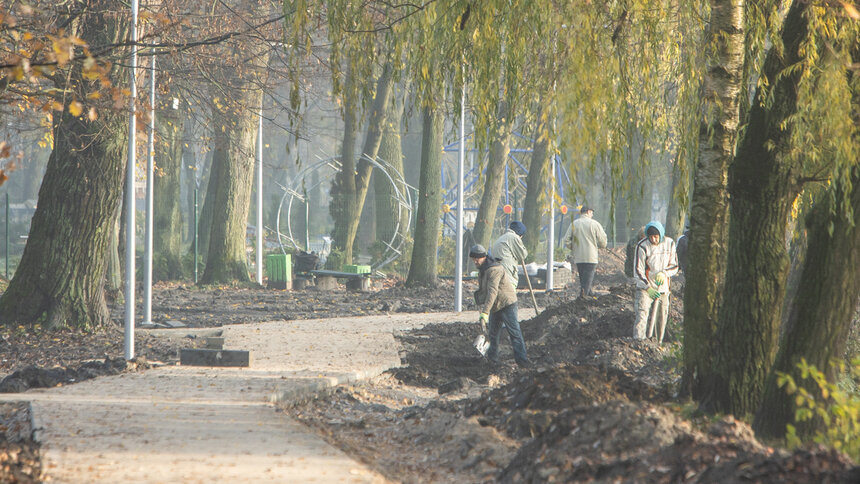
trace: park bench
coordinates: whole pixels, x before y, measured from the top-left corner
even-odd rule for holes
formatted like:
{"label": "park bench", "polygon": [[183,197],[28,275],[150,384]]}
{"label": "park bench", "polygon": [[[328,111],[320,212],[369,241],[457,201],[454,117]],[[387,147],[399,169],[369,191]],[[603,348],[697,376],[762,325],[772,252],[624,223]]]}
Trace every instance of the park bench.
{"label": "park bench", "polygon": [[337,279],[347,279],[346,285],[348,289],[363,291],[369,290],[371,273],[367,272],[356,273],[352,272],[346,272],[327,270],[313,270],[309,271],[316,279],[316,286],[320,289],[335,289]]}

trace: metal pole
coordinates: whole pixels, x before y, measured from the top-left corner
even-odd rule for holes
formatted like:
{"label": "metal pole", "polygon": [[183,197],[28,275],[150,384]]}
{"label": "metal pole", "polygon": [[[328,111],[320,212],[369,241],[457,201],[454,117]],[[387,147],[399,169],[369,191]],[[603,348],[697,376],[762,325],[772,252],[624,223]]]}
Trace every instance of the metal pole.
{"label": "metal pole", "polygon": [[148,137],[148,152],[146,182],[145,243],[144,297],[144,313],[143,322],[147,324],[152,323],[152,276],[153,242],[153,220],[154,214],[153,210],[154,190],[154,148],[156,83],[155,75],[155,66],[156,58],[153,54],[151,61],[150,72],[150,121]]}
{"label": "metal pole", "polygon": [[309,245],[309,201],[307,193],[305,193],[305,215],[304,213],[305,219],[305,249],[308,253],[311,251]]}
{"label": "metal pole", "polygon": [[[505,200],[505,204],[508,205],[510,204],[509,195],[509,168],[506,162],[505,167],[504,176]],[[503,234],[508,227],[509,227],[511,219],[511,214],[505,214],[505,226],[502,230]]]}
{"label": "metal pole", "polygon": [[194,248],[194,281],[196,285],[198,282],[198,215],[198,196],[199,188],[195,187],[194,192],[194,242],[193,240]]}
{"label": "metal pole", "polygon": [[458,153],[457,198],[456,246],[455,273],[455,311],[461,313],[462,309],[463,256],[464,222],[464,171],[465,149],[465,65],[463,63],[463,85],[461,94],[460,131],[460,141]]}
{"label": "metal pole", "polygon": [[129,75],[130,108],[127,169],[126,178],[126,203],[127,207],[126,220],[126,271],[125,302],[124,343],[124,355],[127,360],[134,359],[134,330],[135,308],[135,167],[136,163],[135,148],[136,144],[135,140],[136,126],[135,118],[136,112],[135,102],[137,93],[135,78],[135,73],[137,65],[137,36],[138,0],[132,0],[131,7],[131,51]]}
{"label": "metal pole", "polygon": [[8,282],[9,278],[9,231],[10,209],[10,200],[8,190],[5,195],[6,200],[5,215],[5,278]]}
{"label": "metal pole", "polygon": [[262,286],[263,280],[262,262],[263,258],[263,212],[262,206],[263,200],[263,165],[262,161],[263,145],[263,133],[262,131],[263,119],[262,115],[263,111],[263,98],[261,94],[259,113],[257,147],[257,205],[256,222],[257,226],[256,233],[256,282]]}
{"label": "metal pole", "polygon": [[550,291],[554,290],[554,252],[555,244],[554,237],[555,221],[554,217],[555,205],[555,167],[556,161],[555,156],[551,156],[551,174],[550,181],[551,185],[550,202],[550,218],[547,243],[547,261],[546,284],[546,291]]}

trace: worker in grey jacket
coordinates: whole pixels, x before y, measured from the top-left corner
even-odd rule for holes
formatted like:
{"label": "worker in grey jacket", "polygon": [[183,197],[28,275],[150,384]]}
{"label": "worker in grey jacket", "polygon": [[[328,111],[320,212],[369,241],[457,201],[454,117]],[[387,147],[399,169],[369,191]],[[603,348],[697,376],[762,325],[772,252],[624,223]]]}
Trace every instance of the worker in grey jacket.
{"label": "worker in grey jacket", "polygon": [[607,236],[601,224],[593,219],[593,209],[583,205],[580,211],[581,215],[573,223],[573,228],[571,238],[571,247],[573,261],[577,268],[581,287],[580,296],[593,296],[592,287],[594,275],[598,261],[598,249],[607,247]]}
{"label": "worker in grey jacket", "polygon": [[518,308],[516,294],[513,288],[507,281],[504,269],[497,259],[488,255],[486,249],[480,245],[474,245],[469,252],[469,256],[478,268],[479,272],[479,289],[474,293],[479,312],[479,322],[482,327],[488,326],[488,337],[490,344],[486,354],[487,358],[494,363],[498,363],[498,352],[501,327],[503,323],[509,336],[513,349],[516,362],[520,367],[527,367],[532,365],[527,356],[517,313]]}
{"label": "worker in grey jacket", "polygon": [[634,301],[635,310],[634,339],[656,338],[657,343],[662,343],[669,311],[670,279],[677,274],[679,269],[677,259],[675,243],[671,238],[665,236],[662,224],[657,221],[652,221],[645,226],[646,237],[637,244],[634,263],[634,278],[636,282]]}
{"label": "worker in grey jacket", "polygon": [[503,235],[498,238],[491,248],[489,255],[500,260],[501,265],[504,267],[508,279],[515,289],[518,285],[518,274],[517,267],[523,262],[528,253],[522,240],[522,236],[526,231],[526,227],[521,221],[515,221],[510,223],[509,228]]}

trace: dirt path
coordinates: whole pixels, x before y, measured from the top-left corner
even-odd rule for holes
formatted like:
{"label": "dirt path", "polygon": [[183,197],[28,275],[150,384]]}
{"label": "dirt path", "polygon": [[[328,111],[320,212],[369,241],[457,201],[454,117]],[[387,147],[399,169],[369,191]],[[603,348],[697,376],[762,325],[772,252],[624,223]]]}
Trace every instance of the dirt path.
{"label": "dirt path", "polygon": [[228,369],[170,366],[100,378],[73,385],[1,396],[7,401],[31,401],[38,439],[42,444],[42,466],[47,477],[54,482],[82,483],[105,482],[212,482],[228,480],[243,482],[384,482],[382,475],[352,460],[283,413],[277,413],[273,402],[285,403],[305,399],[322,388],[377,375],[400,361],[394,332],[418,328],[428,323],[449,323],[463,320],[463,313],[434,313],[258,323],[222,327],[226,348],[251,350],[252,366],[246,369]]}

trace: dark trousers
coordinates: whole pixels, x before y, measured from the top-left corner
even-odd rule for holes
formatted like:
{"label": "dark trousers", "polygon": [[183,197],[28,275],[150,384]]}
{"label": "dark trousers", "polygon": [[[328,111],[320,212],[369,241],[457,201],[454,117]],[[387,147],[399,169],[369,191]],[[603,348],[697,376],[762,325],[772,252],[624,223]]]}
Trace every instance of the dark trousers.
{"label": "dark trousers", "polygon": [[576,263],[581,287],[580,295],[592,295],[592,285],[597,263]]}
{"label": "dark trousers", "polygon": [[486,355],[489,360],[494,362],[498,362],[498,356],[501,328],[503,324],[510,339],[513,348],[515,360],[520,365],[527,364],[529,360],[527,356],[524,341],[518,319],[518,304],[514,303],[498,311],[489,313],[489,336],[490,346]]}

